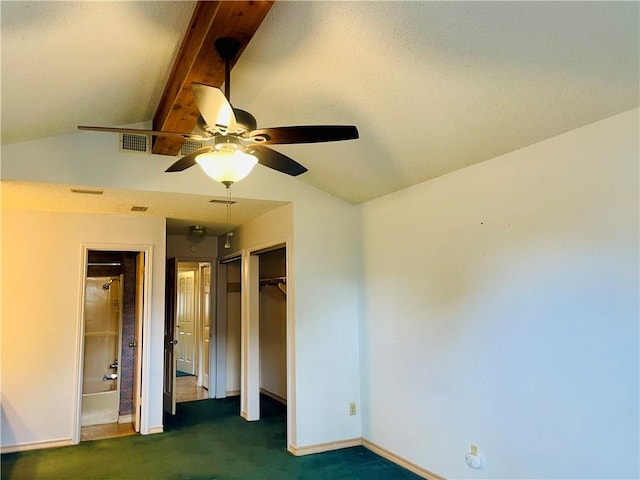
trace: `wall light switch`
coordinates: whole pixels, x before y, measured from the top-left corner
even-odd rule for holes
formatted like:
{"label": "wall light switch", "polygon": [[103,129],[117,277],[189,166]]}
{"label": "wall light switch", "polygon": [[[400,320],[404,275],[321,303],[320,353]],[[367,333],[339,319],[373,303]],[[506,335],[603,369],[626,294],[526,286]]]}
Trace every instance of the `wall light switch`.
{"label": "wall light switch", "polygon": [[349,404],[349,415],[354,416],[352,415],[356,415],[356,404],[357,403],[353,402]]}

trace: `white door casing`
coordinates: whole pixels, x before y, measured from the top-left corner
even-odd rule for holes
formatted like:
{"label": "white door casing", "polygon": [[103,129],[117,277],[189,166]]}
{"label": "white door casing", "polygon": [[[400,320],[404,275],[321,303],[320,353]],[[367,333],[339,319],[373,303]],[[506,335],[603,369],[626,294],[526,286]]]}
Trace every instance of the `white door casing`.
{"label": "white door casing", "polygon": [[135,307],[135,318],[134,322],[135,336],[133,344],[129,344],[129,348],[134,348],[134,370],[133,393],[133,422],[135,431],[140,433],[141,405],[141,362],[142,358],[141,354],[142,344],[142,330],[144,310],[144,300],[143,296],[144,286],[145,260],[145,253],[139,252],[136,258],[136,284]]}
{"label": "white door casing", "polygon": [[139,401],[139,433],[144,434],[150,434],[149,417],[149,396],[144,394],[149,391],[150,378],[148,366],[150,361],[149,348],[144,347],[145,343],[144,338],[148,341],[151,319],[151,304],[153,269],[153,245],[145,244],[118,244],[102,243],[98,244],[82,243],[83,269],[81,275],[79,298],[79,308],[76,355],[76,392],[73,409],[75,413],[71,442],[75,445],[81,442],[82,394],[83,372],[84,331],[86,275],[89,251],[130,252],[135,252],[144,258],[141,265],[142,273],[139,277],[138,294],[142,295],[141,304],[141,309],[136,342],[138,343],[137,352],[139,358],[135,373],[135,381],[140,393],[138,397]]}

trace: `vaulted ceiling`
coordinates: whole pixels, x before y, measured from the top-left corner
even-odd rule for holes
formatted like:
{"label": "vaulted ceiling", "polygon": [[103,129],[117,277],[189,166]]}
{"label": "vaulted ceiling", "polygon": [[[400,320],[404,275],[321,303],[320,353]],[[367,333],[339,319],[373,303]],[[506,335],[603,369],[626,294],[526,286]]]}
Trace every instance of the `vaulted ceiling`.
{"label": "vaulted ceiling", "polygon": [[[193,2],[67,2],[1,1],[2,68],[2,145],[73,133],[80,124],[118,126],[142,123],[169,130],[190,128],[195,121],[188,87],[193,80],[220,86],[224,79],[220,61],[213,52],[211,41],[219,36],[235,36],[244,47],[231,75],[233,106],[252,112],[261,127],[315,124],[353,124],[359,128],[360,139],[326,144],[277,146],[279,150],[310,169],[298,179],[349,202],[360,203],[517,149],[639,106],[639,4],[635,2],[288,2]],[[156,145],[155,152],[176,154],[175,141],[161,140]],[[189,48],[180,50],[184,38]]]}

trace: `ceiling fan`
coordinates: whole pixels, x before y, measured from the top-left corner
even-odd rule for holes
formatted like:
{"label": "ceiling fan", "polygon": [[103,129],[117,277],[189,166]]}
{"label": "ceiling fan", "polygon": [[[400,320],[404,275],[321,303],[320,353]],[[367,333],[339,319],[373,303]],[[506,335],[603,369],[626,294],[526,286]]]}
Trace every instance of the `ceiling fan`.
{"label": "ceiling fan", "polygon": [[208,175],[227,186],[245,177],[251,170],[256,162],[283,173],[293,176],[299,175],[307,171],[305,167],[289,157],[266,146],[266,145],[329,142],[356,139],[360,136],[355,126],[339,125],[284,126],[258,129],[256,119],[248,112],[232,107],[230,101],[230,61],[236,57],[241,44],[233,38],[224,37],[215,40],[215,48],[220,57],[225,63],[225,94],[219,88],[199,83],[192,83],[192,90],[200,115],[197,125],[192,133],[170,132],[151,130],[87,126],[77,126],[81,130],[143,134],[157,136],[179,136],[186,140],[193,140],[209,144],[184,156],[171,165],[165,172],[177,172],[182,171],[198,163]]}

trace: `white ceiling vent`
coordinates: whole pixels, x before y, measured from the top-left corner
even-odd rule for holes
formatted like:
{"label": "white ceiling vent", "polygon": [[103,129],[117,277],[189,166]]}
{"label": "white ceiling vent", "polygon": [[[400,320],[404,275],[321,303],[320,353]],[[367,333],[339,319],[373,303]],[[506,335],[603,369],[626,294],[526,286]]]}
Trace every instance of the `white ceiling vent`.
{"label": "white ceiling vent", "polygon": [[105,192],[101,190],[84,189],[78,188],[71,188],[71,190],[70,190],[72,193],[85,194],[101,195]]}
{"label": "white ceiling vent", "polygon": [[183,145],[181,149],[181,154],[183,155],[187,155],[203,147],[204,143],[200,141],[190,140],[186,140]]}
{"label": "white ceiling vent", "polygon": [[236,201],[230,200],[225,200],[213,199],[209,201],[209,203],[220,204],[227,204],[232,205],[236,203]]}
{"label": "white ceiling vent", "polygon": [[149,153],[149,148],[150,144],[149,140],[149,136],[145,135],[136,134],[122,133],[120,136],[120,150],[123,151],[139,153]]}

